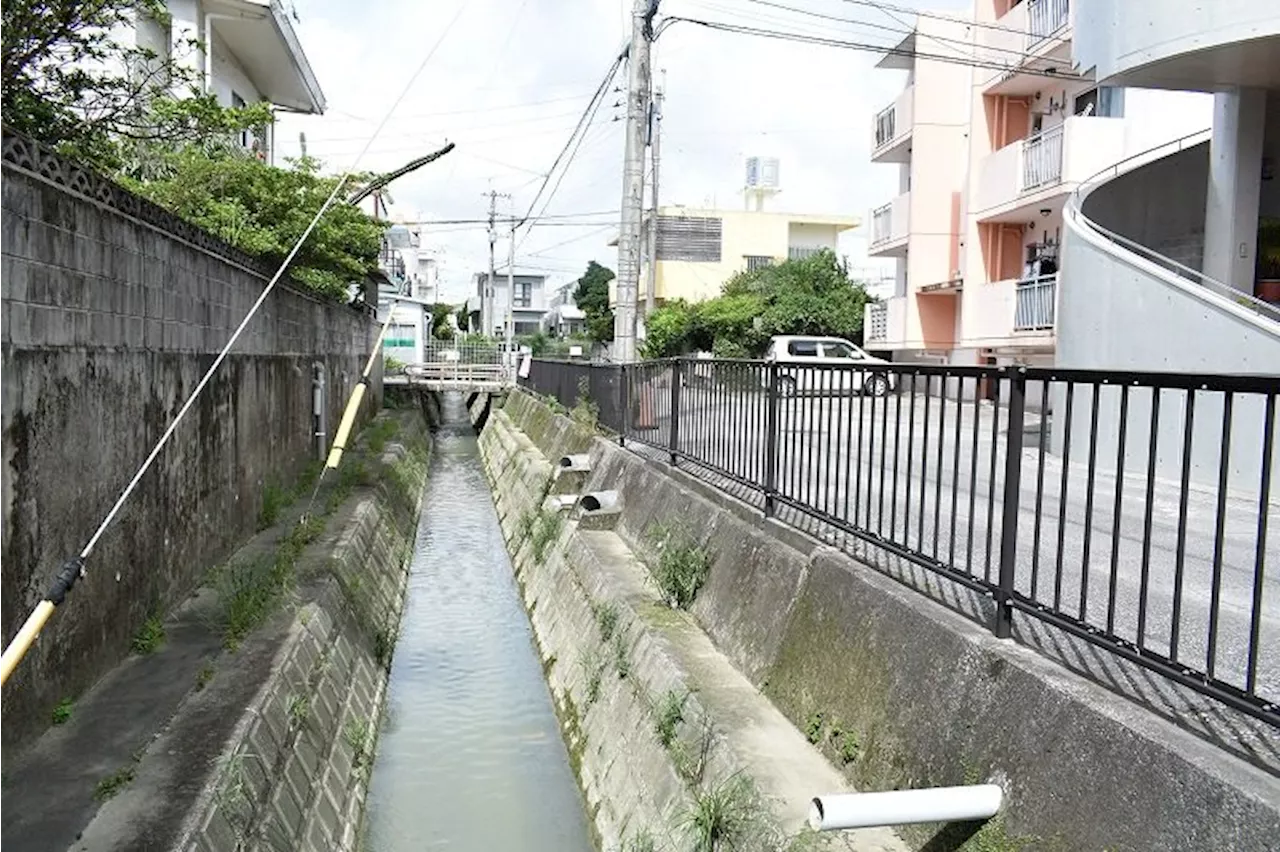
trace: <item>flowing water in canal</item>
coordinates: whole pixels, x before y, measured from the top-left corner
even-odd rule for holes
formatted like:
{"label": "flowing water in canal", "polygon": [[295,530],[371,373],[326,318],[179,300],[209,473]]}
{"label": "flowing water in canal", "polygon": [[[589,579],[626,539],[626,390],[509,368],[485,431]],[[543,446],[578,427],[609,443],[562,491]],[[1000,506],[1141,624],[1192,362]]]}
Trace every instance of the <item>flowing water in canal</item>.
{"label": "flowing water in canal", "polygon": [[584,811],[518,592],[480,460],[477,441],[460,397],[451,394],[443,400],[445,424],[437,434],[416,542],[400,636],[392,664],[386,710],[372,776],[365,820],[365,847],[372,852],[396,852],[427,849],[586,852],[592,848]]}

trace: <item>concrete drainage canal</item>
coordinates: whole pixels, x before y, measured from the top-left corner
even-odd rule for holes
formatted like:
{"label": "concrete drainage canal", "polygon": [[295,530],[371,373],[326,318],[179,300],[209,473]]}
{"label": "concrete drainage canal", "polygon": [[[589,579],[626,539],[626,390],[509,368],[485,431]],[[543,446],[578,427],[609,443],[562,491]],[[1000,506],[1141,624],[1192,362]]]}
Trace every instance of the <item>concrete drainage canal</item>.
{"label": "concrete drainage canal", "polygon": [[442,416],[424,497],[398,642],[391,667],[387,702],[364,816],[364,848],[381,852],[442,848],[457,850],[523,849],[571,852],[593,848],[585,814],[522,604],[479,456],[478,441],[459,396],[442,399]]}

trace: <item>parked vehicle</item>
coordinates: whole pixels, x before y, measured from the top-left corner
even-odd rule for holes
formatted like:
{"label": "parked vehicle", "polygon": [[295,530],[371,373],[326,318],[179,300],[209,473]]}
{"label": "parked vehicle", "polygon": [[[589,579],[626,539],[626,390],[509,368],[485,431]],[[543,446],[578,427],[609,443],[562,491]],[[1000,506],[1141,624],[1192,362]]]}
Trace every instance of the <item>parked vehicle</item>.
{"label": "parked vehicle", "polygon": [[771,341],[764,360],[779,365],[779,388],[783,394],[824,395],[855,393],[882,396],[895,389],[895,377],[887,371],[870,371],[856,368],[868,365],[884,365],[890,362],[870,355],[850,341],[832,337],[774,336]]}

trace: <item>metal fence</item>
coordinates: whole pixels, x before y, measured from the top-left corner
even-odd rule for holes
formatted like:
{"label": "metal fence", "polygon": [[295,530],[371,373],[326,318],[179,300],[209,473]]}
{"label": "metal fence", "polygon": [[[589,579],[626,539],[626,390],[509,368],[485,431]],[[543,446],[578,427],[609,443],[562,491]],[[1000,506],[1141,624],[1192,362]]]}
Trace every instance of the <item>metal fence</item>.
{"label": "metal fence", "polygon": [[993,601],[992,631],[1010,637],[1016,613],[1049,624],[1262,720],[1280,726],[1280,581],[1267,578],[1265,568],[1280,561],[1280,535],[1267,521],[1280,502],[1272,475],[1277,460],[1276,407],[1280,376],[1198,376],[1011,368],[774,365],[761,362],[682,359],[618,366],[533,362],[526,386],[572,407],[585,389],[600,405],[600,421],[628,444],[690,469],[789,524],[837,532],[867,549],[931,570]]}

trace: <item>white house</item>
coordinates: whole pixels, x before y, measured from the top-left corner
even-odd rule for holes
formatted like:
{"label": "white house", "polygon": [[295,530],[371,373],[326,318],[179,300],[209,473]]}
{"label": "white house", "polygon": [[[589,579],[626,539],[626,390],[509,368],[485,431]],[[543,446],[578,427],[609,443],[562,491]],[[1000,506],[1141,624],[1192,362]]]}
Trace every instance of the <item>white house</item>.
{"label": "white house", "polygon": [[[191,68],[207,90],[215,93],[221,106],[237,106],[266,101],[278,109],[310,114],[324,113],[325,99],[291,23],[297,17],[290,4],[275,0],[166,0],[171,20],[165,25],[153,20],[139,20],[135,32],[136,44]],[[247,132],[241,135],[241,143],[269,163],[274,159],[274,127],[267,127],[261,136]]]}

